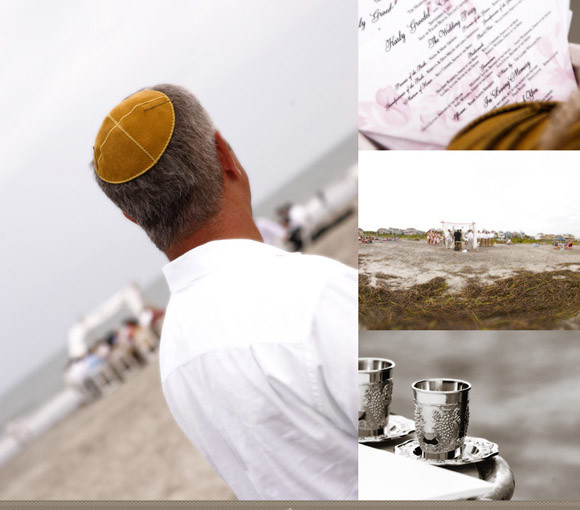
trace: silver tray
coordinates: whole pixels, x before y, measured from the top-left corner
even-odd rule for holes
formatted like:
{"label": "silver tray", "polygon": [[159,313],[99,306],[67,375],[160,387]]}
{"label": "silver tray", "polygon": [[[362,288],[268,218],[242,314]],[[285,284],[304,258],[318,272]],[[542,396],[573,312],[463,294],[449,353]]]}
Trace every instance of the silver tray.
{"label": "silver tray", "polygon": [[454,459],[439,460],[422,458],[419,443],[417,439],[407,441],[399,445],[395,446],[395,454],[414,459],[431,464],[441,466],[458,466],[480,462],[485,460],[498,454],[499,450],[498,445],[485,439],[466,436],[462,456],[458,458]]}
{"label": "silver tray", "polygon": [[395,439],[403,437],[415,431],[415,425],[414,421],[403,416],[390,414],[385,434],[379,436],[359,437],[358,440],[359,443],[366,443],[381,442]]}

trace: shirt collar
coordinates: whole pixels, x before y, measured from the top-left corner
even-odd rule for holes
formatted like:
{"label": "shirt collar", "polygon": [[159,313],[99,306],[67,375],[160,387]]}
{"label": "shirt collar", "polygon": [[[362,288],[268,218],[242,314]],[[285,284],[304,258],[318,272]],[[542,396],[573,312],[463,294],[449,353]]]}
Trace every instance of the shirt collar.
{"label": "shirt collar", "polygon": [[290,253],[262,242],[245,239],[227,239],[208,242],[189,251],[165,265],[162,269],[169,288],[172,293],[188,285],[193,281],[218,270],[222,270],[233,265],[247,265],[248,262],[260,257],[288,256]]}

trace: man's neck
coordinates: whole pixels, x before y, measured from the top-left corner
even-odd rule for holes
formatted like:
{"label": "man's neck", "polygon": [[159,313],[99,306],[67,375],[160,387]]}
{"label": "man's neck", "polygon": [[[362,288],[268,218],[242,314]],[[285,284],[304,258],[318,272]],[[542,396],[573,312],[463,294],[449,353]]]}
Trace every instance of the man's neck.
{"label": "man's neck", "polygon": [[223,216],[219,215],[190,235],[180,240],[166,250],[165,253],[169,260],[172,261],[189,251],[197,247],[212,241],[230,239],[248,239],[263,242],[263,239],[251,216],[252,215],[232,216],[226,220]]}

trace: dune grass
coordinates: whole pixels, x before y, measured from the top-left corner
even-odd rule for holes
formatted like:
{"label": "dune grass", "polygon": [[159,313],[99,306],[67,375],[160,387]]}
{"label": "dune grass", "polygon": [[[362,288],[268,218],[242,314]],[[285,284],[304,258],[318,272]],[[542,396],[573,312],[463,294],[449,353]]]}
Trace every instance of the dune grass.
{"label": "dune grass", "polygon": [[580,314],[580,272],[565,269],[536,273],[522,270],[517,275],[490,283],[483,283],[476,277],[469,278],[460,292],[449,292],[445,279],[441,277],[435,278],[426,283],[403,289],[390,288],[383,279],[379,286],[370,285],[370,275],[359,274],[359,319],[362,326],[372,330],[397,329],[520,329],[557,329],[561,323]]}

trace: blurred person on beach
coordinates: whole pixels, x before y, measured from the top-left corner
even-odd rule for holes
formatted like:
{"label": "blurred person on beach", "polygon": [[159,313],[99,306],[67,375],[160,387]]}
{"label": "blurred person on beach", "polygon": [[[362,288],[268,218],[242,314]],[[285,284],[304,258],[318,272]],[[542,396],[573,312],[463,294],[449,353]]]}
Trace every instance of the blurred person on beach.
{"label": "blurred person on beach", "polygon": [[302,204],[293,204],[289,203],[277,209],[278,216],[281,218],[281,222],[287,233],[287,239],[294,251],[301,251],[308,243],[308,238],[306,224],[307,223],[306,210]]}
{"label": "blurred person on beach", "polygon": [[93,378],[97,374],[100,367],[100,361],[96,356],[87,354],[86,356],[69,360],[64,373],[64,379],[67,385],[73,388],[85,399],[96,399],[103,395],[100,388]]}
{"label": "blurred person on beach", "polygon": [[451,249],[453,246],[453,237],[451,233],[450,229],[448,229],[446,239],[446,247],[447,249]]}
{"label": "blurred person on beach", "polygon": [[454,247],[455,252],[456,251],[460,251],[462,248],[462,233],[460,229],[459,229],[454,232],[455,249]]}
{"label": "blurred person on beach", "polygon": [[253,219],[249,178],[231,147],[216,129],[198,100],[186,89],[171,85],[161,85],[132,94],[113,109],[103,122],[95,140],[93,168],[98,185],[129,219],[141,226],[153,242],[170,260],[163,270],[171,292],[160,343],[160,368],[163,391],[173,416],[191,442],[199,449],[240,499],[320,500],[357,498],[357,271],[330,259],[287,252],[265,244]]}
{"label": "blurred person on beach", "polygon": [[259,217],[255,219],[255,223],[265,243],[280,248],[285,248],[287,237],[287,231],[280,223],[265,217]]}
{"label": "blurred person on beach", "polygon": [[288,212],[288,227],[290,234],[289,239],[294,246],[296,251],[299,251],[311,244],[311,234],[308,223],[306,208],[301,204],[296,203],[291,205]]}
{"label": "blurred person on beach", "polygon": [[475,248],[474,235],[472,230],[469,230],[467,236],[467,249],[474,250]]}

